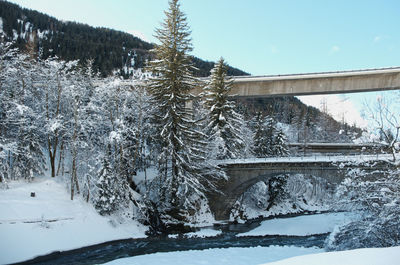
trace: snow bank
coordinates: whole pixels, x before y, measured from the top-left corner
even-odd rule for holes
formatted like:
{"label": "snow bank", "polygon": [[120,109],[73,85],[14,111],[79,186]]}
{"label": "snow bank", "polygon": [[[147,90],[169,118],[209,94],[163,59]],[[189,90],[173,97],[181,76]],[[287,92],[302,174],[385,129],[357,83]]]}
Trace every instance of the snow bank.
{"label": "snow bank", "polygon": [[340,264],[351,265],[398,265],[400,260],[400,247],[393,247],[389,248],[381,248],[359,249],[347,251],[335,252],[322,253],[295,257],[283,260],[277,262],[267,263],[265,264],[272,265],[336,265]]}
{"label": "snow bank", "polygon": [[[28,184],[24,181],[17,182],[13,181],[8,183],[9,189],[0,191],[0,264],[17,262],[29,259],[39,255],[44,255],[59,250],[69,250],[108,241],[120,239],[145,237],[145,227],[132,220],[126,221],[121,225],[118,220],[113,220],[100,216],[95,210],[92,205],[85,202],[78,195],[72,202],[65,187],[54,180],[49,178],[42,178]],[[36,197],[30,197],[31,192],[35,192]]]}
{"label": "snow bank", "polygon": [[215,237],[222,234],[223,233],[219,230],[217,230],[209,228],[204,228],[199,231],[185,234],[186,237],[198,237],[202,238],[211,237]]}
{"label": "snow bank", "polygon": [[215,264],[222,265],[226,264],[233,265],[254,265],[267,262],[271,262],[294,256],[303,255],[314,253],[320,253],[324,251],[322,249],[314,248],[290,247],[286,246],[282,247],[276,246],[272,246],[268,247],[238,248],[215,249],[183,251],[163,253],[158,253],[114,260],[105,264],[112,265],[129,265],[133,264],[138,265],[157,264],[170,265],[200,265]]}
{"label": "snow bank", "polygon": [[168,237],[171,238],[178,238],[181,236],[185,237],[186,238],[201,238],[214,237],[218,236],[222,234],[222,231],[209,228],[203,228],[196,232],[192,232],[183,234],[169,234]]}
{"label": "snow bank", "polygon": [[278,235],[303,236],[321,234],[332,232],[337,225],[341,225],[354,219],[358,218],[358,215],[350,213],[327,213],[325,214],[318,214],[306,216],[302,216],[289,218],[277,218],[269,220],[263,221],[260,226],[248,232],[239,234],[236,236],[255,236]]}

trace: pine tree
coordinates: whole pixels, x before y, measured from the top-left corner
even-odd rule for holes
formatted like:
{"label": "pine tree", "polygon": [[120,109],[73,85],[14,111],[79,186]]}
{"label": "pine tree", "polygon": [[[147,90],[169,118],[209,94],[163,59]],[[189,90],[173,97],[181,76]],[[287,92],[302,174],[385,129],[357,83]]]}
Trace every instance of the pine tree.
{"label": "pine tree", "polygon": [[267,116],[263,117],[260,112],[256,117],[255,128],[255,132],[253,137],[254,143],[254,148],[253,153],[258,157],[267,157],[274,156],[274,138],[277,130],[274,121],[271,117]]}
{"label": "pine tree", "polygon": [[287,140],[286,136],[282,130],[280,129],[276,129],[275,132],[276,132],[273,141],[272,148],[272,152],[274,156],[286,156],[290,153],[289,152],[287,145]]}
{"label": "pine tree", "polygon": [[121,144],[122,148],[121,151],[119,165],[120,163],[120,170],[119,174],[125,178],[129,181],[135,173],[138,168],[137,157],[139,141],[139,132],[137,127],[137,120],[133,112],[137,110],[130,105],[128,101],[128,105],[124,107],[123,115],[122,120],[120,124],[121,138]]}
{"label": "pine tree", "polygon": [[148,96],[144,87],[142,86],[136,86],[134,91],[128,90],[124,96],[125,100],[122,107],[120,127],[121,135],[121,141],[123,152],[121,156],[121,171],[120,175],[124,176],[132,189],[137,190],[132,176],[135,176],[137,171],[142,171],[147,169],[147,164],[146,139],[148,138],[151,131],[151,125],[149,122],[149,113],[151,113],[153,106],[149,104]]}
{"label": "pine tree", "polygon": [[287,155],[289,153],[287,145],[287,139],[285,135],[282,130],[278,128],[274,120],[268,116],[264,117],[262,115],[259,111],[256,116],[252,121],[254,133],[253,137],[254,145],[253,143],[254,148],[253,151],[256,157],[258,157],[283,156]]}
{"label": "pine tree", "polygon": [[31,123],[31,121],[24,120],[29,125],[21,125],[16,154],[13,166],[14,176],[17,178],[33,179],[34,175],[43,174],[45,167],[45,158],[40,144],[39,137],[35,128]]}
{"label": "pine tree", "polygon": [[110,164],[110,153],[104,157],[102,166],[99,172],[99,176],[97,184],[98,191],[98,195],[95,202],[95,207],[100,214],[103,215],[111,214],[113,212],[117,209],[119,203],[120,197],[116,189],[118,184],[117,178]]}
{"label": "pine tree", "polygon": [[272,123],[270,118],[268,117],[263,117],[262,113],[258,112],[256,116],[253,120],[254,132],[253,139],[254,145],[253,143],[254,148],[253,151],[255,156],[260,158],[270,156],[272,152],[271,148],[272,140],[272,135],[271,128],[269,125]]}
{"label": "pine tree", "polygon": [[228,94],[231,90],[233,81],[227,77],[227,66],[225,63],[223,58],[221,58],[211,72],[211,79],[205,90],[205,105],[209,111],[208,115],[210,120],[207,131],[211,141],[214,143],[214,149],[217,153],[215,158],[219,159],[234,158],[240,157],[244,148],[244,141],[242,137],[241,129],[244,123],[243,117],[234,110],[235,106],[234,102],[228,100]]}
{"label": "pine tree", "polygon": [[[32,83],[32,79],[34,68],[34,62],[26,55],[18,54],[16,50],[0,51],[0,68],[5,68],[1,70],[0,80],[0,86],[2,86],[0,97],[2,98],[0,105],[0,139],[0,153],[3,148],[8,151],[8,159],[9,165],[2,168],[9,169],[8,177],[32,179],[35,174],[42,174],[45,167],[45,161],[41,146],[40,124],[41,116],[35,100],[40,97],[40,92],[34,91]],[[13,148],[6,148],[13,142]],[[7,143],[6,145],[2,147],[2,143]],[[0,160],[2,155],[0,154]]]}
{"label": "pine tree", "polygon": [[158,181],[162,183],[159,193],[159,206],[161,211],[176,219],[181,219],[195,207],[193,197],[204,197],[203,193],[206,188],[204,184],[209,183],[208,178],[209,174],[204,171],[213,170],[205,161],[205,147],[207,143],[203,140],[206,136],[196,129],[196,123],[189,109],[185,107],[187,102],[191,99],[190,92],[197,84],[197,80],[192,74],[193,65],[188,54],[192,49],[189,28],[186,21],[186,16],[180,11],[180,5],[177,0],[170,0],[169,5],[169,10],[165,12],[166,18],[162,24],[162,28],[156,30],[156,36],[161,43],[155,49],[157,60],[150,62],[150,69],[154,76],[149,80],[148,89],[152,99],[155,110],[153,114],[153,121],[156,126],[156,140],[159,151],[158,161],[159,167]]}

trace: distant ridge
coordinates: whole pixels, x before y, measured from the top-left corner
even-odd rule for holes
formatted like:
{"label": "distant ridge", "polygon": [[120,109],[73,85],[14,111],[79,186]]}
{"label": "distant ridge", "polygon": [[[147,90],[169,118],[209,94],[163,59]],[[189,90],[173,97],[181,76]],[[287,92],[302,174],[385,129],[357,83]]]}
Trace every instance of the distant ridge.
{"label": "distant ridge", "polygon": [[[73,22],[64,22],[45,14],[32,10],[24,8],[4,0],[0,0],[0,17],[2,21],[2,30],[0,27],[0,40],[15,41],[18,48],[25,51],[29,50],[41,58],[45,59],[52,56],[56,56],[64,60],[80,60],[83,64],[87,59],[92,59],[94,69],[106,77],[117,70],[122,76],[127,77],[131,74],[132,70],[144,67],[147,60],[152,60],[152,55],[149,51],[156,45],[142,40],[128,33],[102,27],[96,28],[85,24]],[[208,76],[215,63],[213,62],[205,61],[199,58],[193,57],[193,61],[197,69],[193,71],[196,76],[203,77]],[[234,76],[241,76],[250,74],[236,68],[229,67],[228,74]]]}

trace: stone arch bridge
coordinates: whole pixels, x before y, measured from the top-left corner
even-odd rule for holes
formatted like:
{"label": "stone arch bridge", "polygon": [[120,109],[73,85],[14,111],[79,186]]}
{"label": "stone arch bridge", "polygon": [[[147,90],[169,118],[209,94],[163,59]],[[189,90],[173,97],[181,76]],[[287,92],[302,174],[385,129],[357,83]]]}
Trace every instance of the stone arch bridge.
{"label": "stone arch bridge", "polygon": [[391,164],[387,162],[391,157],[387,155],[376,155],[356,156],[327,156],[305,157],[290,157],[259,159],[231,160],[219,161],[219,166],[224,169],[228,177],[228,180],[222,180],[216,185],[223,194],[217,193],[212,193],[208,194],[210,208],[214,215],[216,220],[228,220],[233,206],[239,197],[250,187],[260,181],[266,181],[271,177],[283,174],[305,174],[320,177],[325,179],[330,183],[339,184],[344,178],[348,168],[354,168],[354,165],[347,165],[341,162],[360,161],[376,161],[374,167],[369,167],[357,165],[358,168],[368,171],[375,171],[380,168],[387,168]]}

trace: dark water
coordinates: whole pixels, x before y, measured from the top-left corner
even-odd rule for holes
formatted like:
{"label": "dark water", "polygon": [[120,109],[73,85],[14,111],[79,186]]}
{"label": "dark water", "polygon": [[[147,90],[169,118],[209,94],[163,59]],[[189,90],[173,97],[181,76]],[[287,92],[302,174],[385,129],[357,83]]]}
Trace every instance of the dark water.
{"label": "dark water", "polygon": [[188,250],[199,250],[211,248],[246,247],[266,246],[275,245],[288,245],[308,247],[323,247],[326,238],[328,234],[301,237],[295,236],[273,236],[251,237],[236,237],[235,235],[252,229],[258,226],[260,221],[250,223],[234,225],[230,224],[224,225],[219,225],[216,229],[223,231],[222,235],[210,238],[167,238],[163,237],[157,238],[133,239],[113,241],[69,251],[57,252],[44,256],[39,257],[19,264],[47,264],[51,265],[60,264],[101,264],[115,259],[159,252],[166,252]]}

